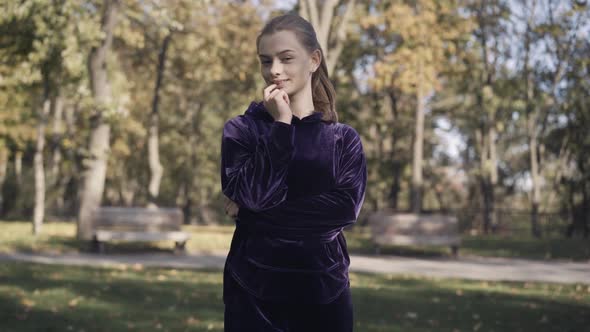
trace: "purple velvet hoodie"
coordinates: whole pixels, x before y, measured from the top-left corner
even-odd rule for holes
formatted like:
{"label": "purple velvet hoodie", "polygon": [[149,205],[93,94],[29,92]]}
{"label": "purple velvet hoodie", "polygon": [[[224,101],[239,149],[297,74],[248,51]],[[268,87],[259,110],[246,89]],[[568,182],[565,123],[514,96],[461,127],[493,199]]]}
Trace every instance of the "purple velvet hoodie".
{"label": "purple velvet hoodie", "polygon": [[235,230],[225,268],[248,292],[263,300],[316,303],[330,303],[349,285],[348,269],[350,262],[342,229],[356,221],[364,200],[367,177],[366,161],[360,137],[350,125],[322,121],[322,112],[315,112],[301,119],[294,115],[291,124],[275,121],[261,103],[252,102],[244,114],[234,117],[225,123],[222,136],[221,179],[223,193],[240,206]]}

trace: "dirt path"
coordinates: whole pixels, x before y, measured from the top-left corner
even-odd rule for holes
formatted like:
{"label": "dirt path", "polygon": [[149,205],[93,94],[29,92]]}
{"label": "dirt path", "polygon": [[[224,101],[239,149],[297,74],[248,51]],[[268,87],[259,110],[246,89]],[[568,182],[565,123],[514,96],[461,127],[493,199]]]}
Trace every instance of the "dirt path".
{"label": "dirt path", "polygon": [[[445,277],[484,280],[536,281],[562,283],[580,283],[590,285],[590,262],[541,261],[518,259],[471,257],[463,257],[456,259],[429,259],[392,256],[369,256],[351,255],[351,271],[359,272],[402,274],[435,277]],[[91,254],[65,254],[61,255],[18,253],[0,253],[0,261],[19,261],[48,264],[109,267],[125,265],[134,265],[197,269],[209,268],[214,269],[222,269],[225,261],[225,252],[213,253],[191,253],[184,255],[160,254],[110,254],[105,255]]]}

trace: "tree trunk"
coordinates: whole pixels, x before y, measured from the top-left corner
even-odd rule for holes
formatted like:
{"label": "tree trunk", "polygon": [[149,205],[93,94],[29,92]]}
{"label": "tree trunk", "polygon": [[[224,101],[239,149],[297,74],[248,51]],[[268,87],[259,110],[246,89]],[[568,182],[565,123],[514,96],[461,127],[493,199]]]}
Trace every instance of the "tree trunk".
{"label": "tree trunk", "polygon": [[347,37],[347,30],[354,8],[356,4],[356,0],[348,0],[345,5],[346,6],[344,14],[342,15],[337,27],[332,30],[332,25],[335,14],[335,9],[340,1],[336,0],[326,0],[320,3],[320,8],[318,8],[318,2],[313,0],[299,0],[299,15],[308,20],[314,27],[316,31],[318,40],[322,49],[324,58],[326,62],[328,73],[332,73],[343,49],[344,43]]}
{"label": "tree trunk", "polygon": [[[80,206],[78,216],[78,224],[77,235],[79,239],[91,239],[91,234],[90,218],[94,210],[100,206],[105,184],[108,151],[109,147],[110,125],[104,121],[102,112],[97,110],[97,115],[93,117],[89,148],[89,155],[85,163],[86,167],[83,181]],[[91,50],[88,63],[91,89],[96,104],[100,107],[106,106],[111,98],[110,86],[107,75],[107,54],[111,47],[114,27],[116,23],[116,17],[119,7],[119,0],[104,0],[101,28],[105,35],[105,37],[100,45]]]}
{"label": "tree trunk", "polygon": [[[76,153],[73,149],[69,148],[63,151],[65,157],[69,162],[71,166],[67,176],[62,176],[59,181],[60,191],[60,195],[57,201],[58,207],[64,214],[71,215],[75,215],[79,209],[80,201],[80,194],[79,187],[80,187],[83,174],[81,170],[82,166],[80,161],[77,157]],[[64,135],[68,140],[73,141],[76,135],[76,116],[79,110],[78,105],[74,104],[65,108],[64,118],[65,130]]]}
{"label": "tree trunk", "polygon": [[534,237],[540,237],[540,232],[538,222],[538,214],[540,197],[539,184],[538,160],[537,151],[537,106],[534,105],[534,80],[533,73],[529,64],[532,40],[534,18],[534,14],[536,6],[536,1],[533,1],[529,16],[527,17],[526,32],[524,42],[524,70],[525,90],[526,124],[529,143],[529,152],[530,170],[532,183],[531,202],[531,231]]}
{"label": "tree trunk", "polygon": [[39,114],[37,129],[36,151],[34,157],[35,198],[33,220],[33,234],[36,235],[40,234],[43,222],[45,209],[45,194],[46,190],[43,154],[45,143],[45,130],[50,109],[51,102],[49,96],[48,87],[46,87],[43,104]]}
{"label": "tree trunk", "polygon": [[413,148],[412,186],[411,187],[411,211],[415,213],[420,213],[422,206],[422,190],[423,181],[422,174],[423,150],[424,116],[425,118],[424,109],[424,98],[421,87],[419,85],[417,92],[417,104],[415,118],[415,134]]}
{"label": "tree trunk", "polygon": [[[479,150],[480,162],[479,160],[480,174],[478,177],[481,196],[481,202],[480,206],[483,206],[482,220],[483,224],[483,233],[488,234],[492,228],[492,208],[493,204],[492,202],[493,196],[490,189],[491,185],[491,167],[489,158],[491,146],[490,143],[490,129],[486,130],[483,123],[481,127],[476,130],[475,135],[476,145]],[[485,112],[481,93],[478,97],[478,103],[479,109]]]}
{"label": "tree trunk", "polygon": [[[539,177],[538,150],[537,125],[537,108],[534,104],[533,77],[527,63],[525,72],[526,76],[526,116],[529,145],[529,155],[531,179],[532,183],[531,201],[531,232],[534,237],[540,237],[541,235],[538,222],[538,215],[540,199]],[[528,59],[528,49],[526,58]]]}
{"label": "tree trunk", "polygon": [[489,234],[493,230],[492,225],[493,198],[491,194],[491,186],[487,177],[484,174],[480,179],[480,183],[482,195],[483,203],[483,228],[484,234]]}
{"label": "tree trunk", "polygon": [[159,190],[163,173],[163,168],[160,162],[159,151],[159,136],[158,132],[159,114],[159,93],[161,89],[165,66],[166,54],[171,38],[171,33],[168,33],[164,39],[159,54],[157,69],[157,75],[152,106],[152,111],[150,121],[148,144],[148,154],[150,173],[150,180],[148,190],[149,199],[148,207],[157,208],[157,199],[159,194]]}
{"label": "tree trunk", "polygon": [[0,145],[0,217],[2,216],[4,212],[3,213],[4,201],[3,194],[4,180],[5,182],[8,166],[8,150],[4,145]]}
{"label": "tree trunk", "polygon": [[496,142],[495,116],[495,115],[491,119],[492,124],[489,128],[488,132],[489,140],[488,142],[489,146],[489,161],[490,165],[489,176],[488,200],[489,208],[489,221],[492,233],[495,233],[498,227],[498,220],[495,207],[495,190],[497,185],[498,179],[497,155]]}
{"label": "tree trunk", "polygon": [[[391,146],[392,146],[390,158],[392,162],[392,169],[393,181],[390,190],[389,197],[389,205],[393,210],[397,210],[398,208],[399,193],[401,189],[401,182],[403,166],[399,160],[399,156],[395,153],[399,138],[399,133],[397,130],[393,129],[391,133]],[[391,109],[392,119],[391,126],[393,127],[397,124],[398,120],[397,98],[393,92],[390,91],[386,94],[389,99],[389,105]]]}
{"label": "tree trunk", "polygon": [[590,235],[590,196],[587,189],[587,182],[584,182],[583,193],[583,200],[581,210],[582,208],[582,219],[580,220],[581,224],[581,231],[583,232],[583,236],[587,239]]}
{"label": "tree trunk", "polygon": [[399,202],[399,194],[401,189],[402,167],[401,162],[394,160],[392,166],[393,180],[392,184],[390,188],[389,197],[389,207],[394,210],[398,210]]}
{"label": "tree trunk", "polygon": [[53,110],[54,112],[53,116],[52,141],[52,159],[50,172],[52,184],[56,187],[59,182],[59,170],[62,159],[61,144],[60,144],[63,137],[64,126],[63,123],[63,100],[62,95],[58,94],[55,99]]}
{"label": "tree trunk", "polygon": [[18,190],[20,193],[20,187],[22,184],[22,166],[23,152],[19,150],[16,150],[14,156],[14,161],[15,173],[16,181],[18,186]]}
{"label": "tree trunk", "polygon": [[532,185],[531,200],[531,229],[533,236],[540,237],[541,233],[539,228],[538,215],[540,200],[540,182],[538,158],[538,141],[536,133],[536,122],[535,111],[533,114],[529,114],[527,121],[528,122],[529,140],[529,150],[530,168]]}

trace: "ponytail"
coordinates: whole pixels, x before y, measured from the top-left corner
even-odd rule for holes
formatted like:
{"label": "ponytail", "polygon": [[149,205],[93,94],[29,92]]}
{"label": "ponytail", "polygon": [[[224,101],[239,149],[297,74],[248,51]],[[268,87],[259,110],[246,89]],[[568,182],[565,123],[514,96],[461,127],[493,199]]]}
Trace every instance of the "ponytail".
{"label": "ponytail", "polygon": [[314,108],[323,113],[323,121],[338,122],[338,117],[335,106],[335,90],[332,83],[329,78],[327,67],[323,52],[320,47],[321,61],[319,68],[312,74],[312,92]]}

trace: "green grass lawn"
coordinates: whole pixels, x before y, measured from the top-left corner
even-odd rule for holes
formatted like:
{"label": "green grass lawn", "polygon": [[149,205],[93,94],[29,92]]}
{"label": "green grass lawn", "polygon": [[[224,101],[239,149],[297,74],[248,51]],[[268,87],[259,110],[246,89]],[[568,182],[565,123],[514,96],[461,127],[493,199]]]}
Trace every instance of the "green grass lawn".
{"label": "green grass lawn", "polygon": [[[150,268],[104,268],[72,267],[18,263],[2,263],[0,267],[0,331],[25,331],[223,331],[222,275],[220,271],[202,271]],[[590,324],[590,285],[562,285],[542,283],[504,282],[485,282],[415,277],[350,273],[355,313],[355,331],[389,332],[402,331],[587,331]]]}
{"label": "green grass lawn", "polygon": [[[494,257],[506,257],[536,259],[562,259],[580,261],[590,260],[590,239],[543,238],[538,240],[530,237],[470,236],[464,234],[460,254]],[[45,224],[41,235],[37,237],[32,236],[30,222],[0,222],[0,252],[20,251],[31,252],[52,252],[56,253],[90,251],[89,242],[75,240],[75,224],[63,222],[53,222]],[[192,252],[202,252],[227,251],[233,234],[233,226],[190,226],[183,226],[184,230],[191,233],[191,238],[187,245],[187,251]],[[375,248],[370,239],[369,229],[365,227],[356,227],[345,232],[350,253],[371,254],[375,253]],[[386,254],[430,257],[447,256],[451,253],[448,247],[405,247],[389,246],[381,249],[381,253]],[[169,242],[157,242],[155,243],[125,243],[109,244],[106,249],[112,252],[134,252],[155,251],[168,252],[172,251],[173,244]]]}
{"label": "green grass lawn", "polygon": [[[49,222],[44,224],[41,234],[36,237],[32,235],[30,222],[0,222],[0,252],[20,251],[25,252],[66,253],[91,251],[90,242],[76,240],[76,223],[60,222]],[[191,234],[191,238],[187,243],[187,250],[191,252],[205,252],[228,251],[234,227],[228,226],[198,226],[188,225],[183,226],[183,230]],[[107,251],[116,252],[139,252],[152,251],[171,252],[174,245],[171,241],[148,243],[125,243],[107,244]]]}

